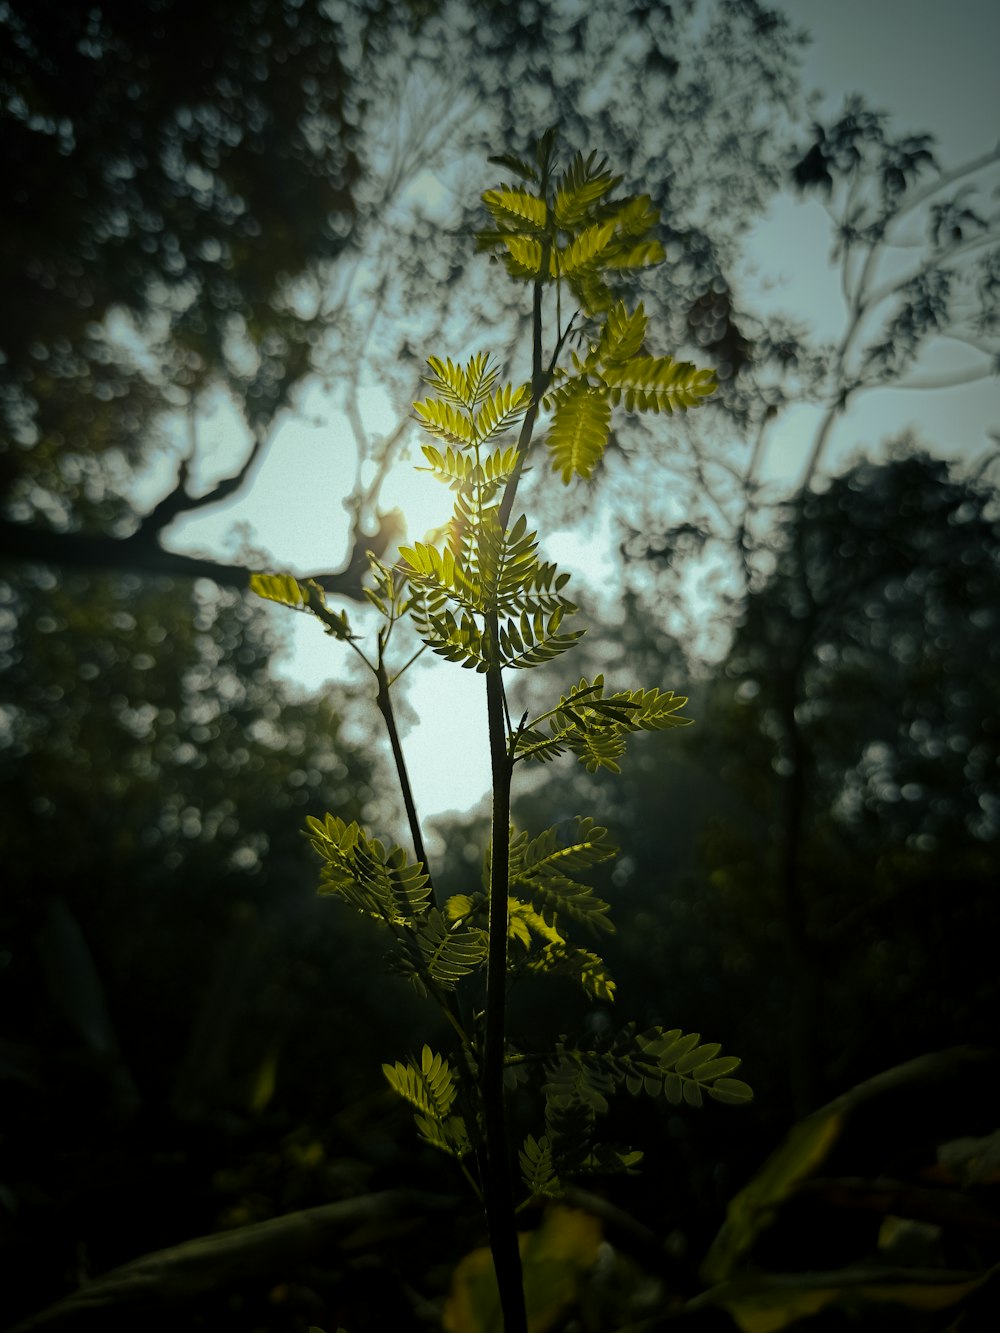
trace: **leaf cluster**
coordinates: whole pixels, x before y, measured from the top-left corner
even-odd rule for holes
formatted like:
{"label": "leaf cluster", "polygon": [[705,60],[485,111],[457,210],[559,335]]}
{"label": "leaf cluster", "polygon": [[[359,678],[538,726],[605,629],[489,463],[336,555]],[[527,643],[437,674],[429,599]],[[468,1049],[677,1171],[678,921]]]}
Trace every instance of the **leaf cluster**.
{"label": "leaf cluster", "polygon": [[[508,967],[513,978],[525,973],[543,973],[573,980],[592,999],[613,1002],[615,983],[603,960],[595,953],[568,942],[567,923],[583,924],[594,935],[613,932],[609,905],[577,877],[579,873],[614,857],[618,853],[606,830],[587,817],[572,820],[568,830],[553,826],[531,839],[527,833],[512,831],[509,844]],[[485,924],[492,860],[489,850],[483,862],[483,893],[452,895],[444,905],[444,914],[452,923]]]}
{"label": "leaf cluster", "polygon": [[509,155],[493,160],[519,176],[518,185],[502,184],[482,195],[493,225],[478,233],[479,246],[502,258],[512,278],[565,285],[592,332],[586,357],[573,356],[575,374],[553,367],[554,386],[543,401],[554,416],[545,441],[553,468],[567,485],[573,477],[589,478],[602,456],[611,432],[611,408],[623,402],[626,410],[671,413],[697,406],[718,387],[715,374],[669,356],[652,356],[645,349],[647,318],[641,304],[632,312],[615,299],[607,278],[628,270],[657,265],[666,257],[655,232],[660,217],[647,195],[613,198],[621,179],[612,174],[605,159],[577,154],[567,169],[550,180],[551,141],[541,146],[537,167]]}
{"label": "leaf cluster", "polygon": [[561,1039],[547,1068],[543,1091],[545,1099],[545,1133],[538,1138],[528,1135],[519,1156],[524,1183],[531,1194],[557,1198],[564,1191],[564,1176],[583,1173],[632,1173],[643,1156],[638,1150],[594,1143],[595,1118],[609,1109],[609,1096],[620,1090],[662,1098],[674,1105],[702,1106],[704,1095],[725,1104],[742,1104],[753,1098],[749,1086],[730,1076],[742,1062],[736,1057],[720,1055],[719,1043],[701,1043],[700,1034],[654,1027],[638,1034],[630,1024],[603,1045],[573,1046]]}
{"label": "leaf cluster", "polygon": [[537,717],[515,735],[514,750],[517,759],[549,761],[569,750],[591,773],[603,768],[615,773],[621,772],[618,761],[625,753],[627,735],[640,730],[660,730],[689,725],[692,719],[678,715],[688,698],[654,688],[621,691],[605,697],[603,674],[598,674],[591,683],[583,679],[563,696],[555,708]]}
{"label": "leaf cluster", "polygon": [[276,602],[292,609],[312,614],[323,623],[328,633],[344,642],[354,639],[347,616],[345,611],[335,612],[328,607],[323,590],[317,582],[311,579],[301,584],[292,575],[256,573],[250,574],[249,589],[262,598]]}
{"label": "leaf cluster", "polygon": [[550,137],[535,166],[511,155],[490,159],[520,178],[517,184],[504,183],[482,195],[492,224],[477,233],[477,246],[502,261],[511,277],[520,281],[566,283],[580,308],[590,315],[609,309],[612,298],[605,276],[662,263],[666,253],[654,232],[660,217],[648,195],[613,197],[622,177],[613,175],[606,159],[578,153],[563,172],[552,174]]}
{"label": "leaf cluster", "polygon": [[471,1151],[471,1142],[464,1117],[452,1111],[458,1092],[456,1074],[446,1059],[424,1044],[419,1064],[412,1060],[405,1063],[382,1064],[383,1073],[393,1090],[415,1108],[414,1118],[422,1138],[436,1148],[460,1160]]}
{"label": "leaf cluster", "polygon": [[554,415],[545,441],[553,468],[567,485],[574,475],[587,479],[602,458],[610,433],[612,407],[623,403],[627,411],[649,411],[667,414],[695,407],[718,387],[714,371],[697,368],[693,363],[644,354],[647,319],[641,302],[631,314],[621,300],[608,310],[603,324],[583,358],[574,350],[572,357],[575,373],[557,372],[555,386],[544,402]]}

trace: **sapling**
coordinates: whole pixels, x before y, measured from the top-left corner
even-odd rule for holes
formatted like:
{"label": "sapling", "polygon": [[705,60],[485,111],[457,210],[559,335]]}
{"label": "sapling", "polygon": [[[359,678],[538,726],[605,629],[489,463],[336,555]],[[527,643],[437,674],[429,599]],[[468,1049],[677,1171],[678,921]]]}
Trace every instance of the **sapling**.
{"label": "sapling", "polygon": [[[597,1142],[593,1131],[610,1093],[621,1089],[698,1107],[705,1095],[732,1104],[750,1099],[749,1087],[731,1076],[740,1061],[678,1029],[619,1030],[559,1042],[544,1060],[526,1054],[506,1030],[508,987],[526,972],[571,977],[591,999],[612,1002],[616,985],[599,953],[573,939],[578,930],[597,938],[613,929],[609,908],[579,876],[617,853],[606,829],[586,817],[537,832],[510,827],[511,780],[517,766],[573,755],[590,770],[618,771],[629,734],[683,726],[685,697],[655,687],[609,690],[601,675],[569,685],[543,713],[515,718],[507,699],[508,674],[549,664],[574,646],[583,630],[568,627],[576,608],[567,595],[568,576],[540,557],[537,534],[513,507],[542,413],[546,413],[544,456],[565,485],[590,477],[604,454],[614,409],[667,414],[695,407],[716,388],[714,372],[646,350],[647,316],[613,294],[615,276],[665,261],[649,196],[622,196],[606,161],[578,154],[560,171],[552,130],[540,139],[531,162],[508,154],[490,160],[515,178],[482,195],[490,222],[476,240],[532,297],[532,364],[527,383],[506,383],[486,352],[461,363],[430,357],[426,397],[414,404],[414,416],[433,441],[422,446],[426,465],[456,496],[443,540],[402,546],[394,566],[372,557],[367,597],[382,617],[372,652],[355,636],[345,611],[330,608],[319,585],[278,574],[254,574],[250,585],[260,595],[311,614],[366,663],[376,680],[375,701],[387,728],[412,840],[413,855],[332,814],[308,820],[309,837],[322,862],[320,892],[338,896],[384,929],[393,966],[440,1006],[455,1036],[455,1054],[432,1052],[382,1067],[390,1086],[412,1105],[421,1138],[455,1160],[484,1207],[506,1333],[524,1333],[527,1327],[516,1226],[517,1198],[557,1197],[572,1174],[634,1171],[642,1152]],[[392,689],[412,661],[426,649],[484,676],[492,781],[491,833],[481,890],[438,901],[394,718]],[[508,1131],[505,1091],[539,1071],[543,1121],[516,1146]],[[398,625],[410,625],[424,645],[399,666],[389,666]]]}

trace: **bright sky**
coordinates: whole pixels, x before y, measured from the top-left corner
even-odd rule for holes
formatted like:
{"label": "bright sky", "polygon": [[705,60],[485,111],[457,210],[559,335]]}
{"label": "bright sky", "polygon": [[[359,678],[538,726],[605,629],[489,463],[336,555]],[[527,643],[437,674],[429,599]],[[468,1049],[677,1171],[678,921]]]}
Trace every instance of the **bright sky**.
{"label": "bright sky", "polygon": [[[805,83],[824,92],[820,117],[838,112],[847,93],[857,90],[891,112],[897,129],[935,133],[943,163],[953,166],[993,147],[1000,136],[1000,94],[995,62],[1000,45],[1000,6],[993,0],[958,0],[947,7],[925,0],[784,0],[783,8],[813,33],[814,43],[805,68]],[[273,568],[297,571],[336,567],[342,557],[345,525],[342,503],[353,479],[354,447],[346,425],[317,387],[304,396],[301,413],[282,427],[249,492],[232,505],[221,506],[173,530],[172,543],[186,549],[234,550],[234,530],[270,552]],[[419,720],[405,735],[404,744],[422,817],[473,807],[488,789],[483,678],[437,661],[414,668],[407,699]],[[837,273],[829,264],[829,225],[820,205],[781,198],[753,234],[743,277],[748,305],[799,314],[824,335],[837,336],[843,309]],[[975,456],[987,446],[987,431],[1000,429],[1000,403],[995,379],[959,389],[921,393],[877,392],[861,397],[838,426],[831,447],[835,459],[913,426],[923,440],[948,456]],[[344,673],[344,652],[310,620],[287,613],[293,648],[283,673],[312,688]],[[381,507],[399,506],[407,515],[411,540],[444,520],[451,504],[445,489],[406,465],[388,480]],[[804,407],[781,419],[768,453],[768,475],[793,482],[804,439],[811,436],[817,414]],[[584,549],[565,531],[546,540],[545,553],[569,569],[610,560],[604,543]],[[374,433],[390,429],[396,421],[377,389],[363,403],[366,427]],[[223,410],[205,434],[238,442],[238,431]]]}
{"label": "bright sky", "polygon": [[[888,110],[897,131],[934,134],[940,164],[950,169],[994,149],[1000,141],[1000,81],[997,77],[997,52],[1000,48],[1000,6],[993,0],[959,0],[947,6],[931,0],[776,0],[776,6],[809,31],[813,39],[803,68],[804,86],[821,92],[818,120],[838,114],[848,94],[860,91],[875,108]],[[748,275],[760,284],[754,305],[801,315],[817,331],[832,338],[840,334],[843,309],[838,270],[830,264],[825,212],[819,203],[781,195],[755,231],[748,249]],[[891,389],[860,395],[836,427],[831,442],[831,459],[842,459],[860,447],[874,450],[881,441],[910,427],[935,451],[951,457],[980,455],[990,443],[986,432],[1000,430],[1000,398],[996,379],[954,389],[910,394]],[[772,437],[769,462],[773,475],[793,479],[803,436],[810,437],[819,412],[804,407],[789,413]]]}

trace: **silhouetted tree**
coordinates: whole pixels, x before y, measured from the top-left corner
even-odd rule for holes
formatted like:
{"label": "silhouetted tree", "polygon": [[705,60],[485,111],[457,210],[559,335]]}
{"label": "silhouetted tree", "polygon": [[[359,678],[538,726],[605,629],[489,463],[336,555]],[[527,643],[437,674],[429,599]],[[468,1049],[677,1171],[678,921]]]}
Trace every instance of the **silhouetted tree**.
{"label": "silhouetted tree", "polygon": [[[32,1309],[71,1286],[77,1244],[99,1268],[212,1228],[221,1207],[249,1206],[254,1219],[331,1197],[322,1152],[309,1170],[281,1140],[290,1130],[330,1136],[330,1120],[378,1084],[373,1054],[384,1036],[395,1044],[411,1003],[406,982],[382,975],[379,948],[354,921],[335,922],[315,894],[315,859],[298,831],[305,815],[333,807],[360,818],[372,815],[372,742],[347,688],[330,687],[320,700],[300,699],[272,677],[275,644],[264,610],[244,595],[203,582],[178,586],[133,575],[69,575],[36,570],[0,587],[0,836],[5,851],[0,929],[0,1120],[0,1262],[9,1274],[4,1313]],[[256,1124],[266,1114],[271,1152],[288,1153],[283,1179],[252,1157]],[[214,1189],[213,1174],[224,1167],[244,1173]]]}
{"label": "silhouetted tree", "polygon": [[990,1040],[983,1002],[995,1003],[995,974],[989,959],[999,925],[989,885],[996,872],[1000,824],[997,607],[1000,603],[1000,538],[994,489],[912,449],[908,440],[886,464],[858,463],[821,492],[792,503],[775,539],[760,587],[750,598],[706,715],[702,743],[729,791],[740,796],[743,813],[716,819],[706,850],[712,881],[746,931],[741,969],[770,969],[766,1012],[788,1035],[791,1073],[801,1107],[813,1104],[824,1086],[886,1064],[886,1046],[895,1058],[963,1040]]}
{"label": "silhouetted tree", "polygon": [[[703,41],[700,20],[683,6],[631,4],[608,13],[559,4],[322,5],[316,1],[108,4],[70,9],[47,2],[9,4],[0,16],[2,124],[8,206],[0,271],[6,300],[0,409],[4,446],[0,555],[77,567],[122,567],[243,585],[245,570],[216,556],[200,560],[172,550],[165,535],[173,520],[240,493],[304,385],[324,381],[350,422],[356,455],[346,561],[323,585],[356,597],[367,545],[384,549],[398,529],[377,511],[381,481],[401,449],[422,363],[413,350],[446,339],[457,356],[479,335],[484,307],[498,323],[497,293],[465,282],[471,247],[469,165],[521,133],[525,142],[558,120],[569,148],[598,143],[622,160],[630,181],[654,182],[674,264],[646,295],[681,331],[735,257],[735,237],[777,181],[786,114],[797,98],[795,63],[800,43],[783,19],[758,4],[720,0],[713,10],[712,42]],[[243,454],[222,460],[203,423],[206,406],[221,395],[243,430]],[[358,395],[367,381],[384,387],[400,408],[400,424],[383,439],[368,431]],[[174,460],[176,484],[149,483],[156,502],[134,498],[162,452]],[[110,513],[80,504],[96,494],[121,498]]]}
{"label": "silhouetted tree", "polygon": [[[734,373],[724,378],[717,408],[698,416],[689,437],[672,429],[669,452],[659,442],[656,485],[643,473],[641,493],[621,491],[620,511],[629,514],[622,551],[637,564],[637,580],[648,580],[648,561],[658,573],[656,597],[674,600],[676,616],[690,586],[691,555],[700,559],[702,569],[730,576],[711,592],[722,610],[746,588],[749,556],[757,542],[767,545],[782,493],[768,477],[772,437],[785,408],[805,403],[822,409],[816,428],[790,466],[803,499],[822,481],[834,428],[860,394],[897,389],[927,392],[974,383],[996,375],[1000,346],[1000,215],[995,204],[1000,155],[996,147],[953,167],[938,161],[932,134],[896,133],[887,114],[872,111],[863,98],[854,95],[831,125],[813,125],[811,146],[795,150],[787,182],[796,194],[821,200],[829,219],[830,259],[840,277],[843,316],[839,338],[826,344],[800,319],[777,315],[761,321],[720,279],[694,314],[693,339],[711,351],[734,324],[746,341],[743,353],[727,355]],[[686,616],[695,633],[704,600],[695,599]]]}

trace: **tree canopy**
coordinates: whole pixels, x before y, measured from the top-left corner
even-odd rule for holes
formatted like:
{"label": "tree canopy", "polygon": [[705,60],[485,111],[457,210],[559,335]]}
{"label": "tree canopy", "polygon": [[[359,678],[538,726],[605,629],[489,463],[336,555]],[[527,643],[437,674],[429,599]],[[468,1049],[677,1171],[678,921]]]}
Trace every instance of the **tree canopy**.
{"label": "tree canopy", "polygon": [[[326,382],[351,423],[357,456],[346,567],[321,581],[356,596],[365,546],[384,547],[395,531],[378,513],[379,484],[400,446],[404,423],[385,440],[370,436],[358,406],[358,385],[373,374],[400,405],[413,399],[424,343],[441,327],[461,352],[484,317],[503,322],[495,290],[465,276],[472,255],[469,192],[452,186],[499,143],[515,149],[558,120],[569,148],[601,140],[622,157],[629,181],[655,181],[674,263],[651,298],[680,330],[689,310],[693,320],[733,258],[736,233],[778,180],[783,124],[795,106],[797,39],[781,17],[757,4],[717,3],[710,44],[686,7],[633,4],[611,16],[565,4],[365,6],[280,3],[191,5],[148,1],[65,12],[57,5],[12,3],[0,15],[3,140],[10,188],[2,271],[10,310],[3,334],[2,427],[5,440],[0,551],[13,558],[198,576],[239,586],[246,571],[215,556],[200,561],[171,550],[166,531],[175,519],[232,496],[245,486],[304,382]],[[222,392],[243,428],[244,448],[227,473],[201,423],[207,395]],[[164,455],[173,460],[177,481],[149,505],[135,490]],[[450,110],[433,93],[443,80],[454,90]]]}

